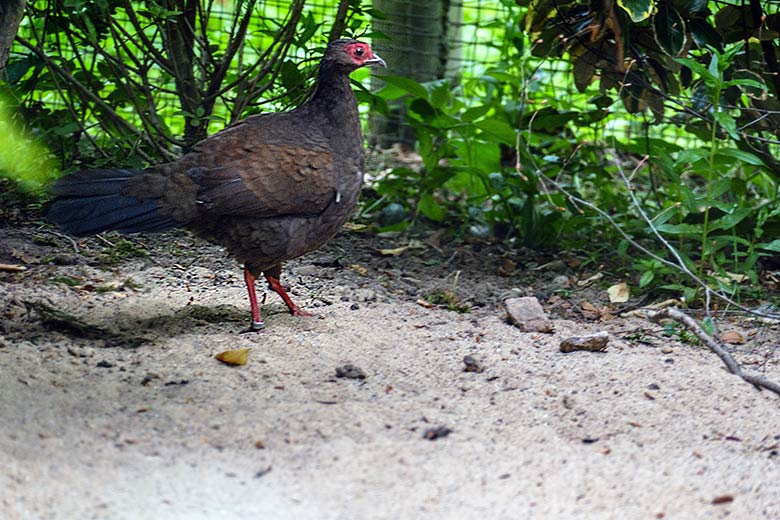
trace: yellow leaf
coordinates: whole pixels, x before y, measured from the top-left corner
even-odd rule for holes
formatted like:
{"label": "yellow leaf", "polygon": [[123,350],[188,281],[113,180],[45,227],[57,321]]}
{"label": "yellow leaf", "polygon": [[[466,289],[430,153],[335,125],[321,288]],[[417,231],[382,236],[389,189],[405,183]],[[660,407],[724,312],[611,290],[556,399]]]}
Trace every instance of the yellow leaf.
{"label": "yellow leaf", "polygon": [[577,284],[578,286],[583,287],[587,286],[602,278],[603,278],[604,274],[601,272],[599,272],[586,279],[578,281]]}
{"label": "yellow leaf", "polygon": [[434,305],[427,301],[422,299],[418,299],[416,302],[417,304],[426,308],[427,309],[431,309],[435,306]]}
{"label": "yellow leaf", "polygon": [[745,344],[746,340],[745,336],[740,332],[736,330],[730,330],[725,332],[720,335],[720,341],[727,344]]}
{"label": "yellow leaf", "polygon": [[607,289],[608,295],[611,303],[624,303],[628,301],[630,296],[630,290],[628,286],[624,281],[620,283],[612,286]]}
{"label": "yellow leaf", "polygon": [[357,264],[350,264],[349,268],[359,273],[364,275],[368,273],[368,269],[365,267],[361,265]]}
{"label": "yellow leaf", "polygon": [[232,366],[241,366],[246,364],[248,359],[248,353],[252,349],[248,348],[232,350],[221,352],[215,356],[219,361]]}
{"label": "yellow leaf", "polygon": [[628,13],[634,23],[639,23],[652,15],[654,8],[652,0],[617,0],[618,5]]}
{"label": "yellow leaf", "polygon": [[740,284],[748,280],[749,278],[747,275],[728,272],[724,272],[722,276],[715,276],[715,278],[725,284],[729,284],[734,283]]}
{"label": "yellow leaf", "polygon": [[398,256],[411,246],[407,245],[396,248],[388,249],[379,249],[377,250],[381,255],[386,256]]}
{"label": "yellow leaf", "polygon": [[364,224],[360,224],[351,222],[348,222],[343,225],[343,229],[350,231],[357,232],[361,232],[369,230],[370,226]]}

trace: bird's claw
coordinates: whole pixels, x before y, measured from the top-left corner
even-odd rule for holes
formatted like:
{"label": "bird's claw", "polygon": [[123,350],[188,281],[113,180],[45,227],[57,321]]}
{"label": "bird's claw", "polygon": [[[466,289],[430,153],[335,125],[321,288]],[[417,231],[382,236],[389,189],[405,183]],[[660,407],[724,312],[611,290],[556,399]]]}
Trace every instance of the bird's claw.
{"label": "bird's claw", "polygon": [[249,327],[240,331],[241,334],[248,333],[252,333],[261,332],[265,330],[265,325],[263,321],[258,322],[252,321]]}
{"label": "bird's claw", "polygon": [[315,316],[315,314],[309,312],[301,309],[297,307],[294,308],[290,310],[291,315],[295,316],[299,316],[310,317]]}

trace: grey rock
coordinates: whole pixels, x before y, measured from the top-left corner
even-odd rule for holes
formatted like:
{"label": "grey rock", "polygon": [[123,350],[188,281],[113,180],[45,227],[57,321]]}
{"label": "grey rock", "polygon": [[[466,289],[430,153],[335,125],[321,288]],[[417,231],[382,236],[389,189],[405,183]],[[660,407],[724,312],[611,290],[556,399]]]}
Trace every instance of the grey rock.
{"label": "grey rock", "polygon": [[508,316],[510,322],[519,328],[522,332],[537,332],[552,333],[554,329],[552,323],[546,315],[541,305],[536,297],[520,297],[505,300],[504,303]]}

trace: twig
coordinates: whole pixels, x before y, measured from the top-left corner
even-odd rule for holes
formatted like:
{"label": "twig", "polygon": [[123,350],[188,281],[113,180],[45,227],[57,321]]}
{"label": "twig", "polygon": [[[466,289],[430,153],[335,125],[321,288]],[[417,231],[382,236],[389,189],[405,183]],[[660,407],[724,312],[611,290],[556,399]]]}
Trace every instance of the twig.
{"label": "twig", "polygon": [[[558,182],[544,175],[537,165],[533,164],[536,174],[543,184],[547,182],[571,200],[596,212],[615,228],[622,237],[631,245],[646,255],[662,264],[674,269],[687,275],[708,293],[714,295],[732,305],[747,313],[771,319],[779,319],[780,315],[776,313],[766,313],[750,309],[736,302],[724,294],[711,288],[708,284],[689,270],[682,261],[678,263],[670,261],[657,255],[639,243],[627,234],[623,229],[608,213],[589,201],[575,195]],[[650,223],[651,229],[662,242],[675,256],[679,258],[676,251],[668,242],[660,236],[654,226]],[[646,221],[650,220],[638,206],[637,209]],[[529,156],[533,162],[533,157],[529,151]]]}
{"label": "twig", "polygon": [[[736,307],[745,312],[758,315],[769,318],[778,319],[780,316],[776,313],[771,314],[763,313],[750,309],[738,303],[725,294],[712,288],[702,279],[690,270],[685,264],[684,260],[675,248],[662,235],[657,229],[650,218],[642,208],[636,197],[634,189],[629,179],[626,175],[619,161],[615,158],[615,164],[620,175],[626,187],[634,208],[636,210],[658,240],[675,258],[675,263],[664,261],[668,265],[674,265],[676,269],[682,272],[691,279],[705,291],[705,308],[709,316],[710,300],[712,295],[716,296],[727,303]],[[632,176],[650,159],[646,155],[639,163],[632,174]]]}
{"label": "twig", "polygon": [[719,341],[705,332],[696,320],[675,308],[671,307],[657,311],[649,311],[646,316],[655,323],[665,319],[671,319],[679,323],[684,326],[700,339],[704,345],[721,359],[731,373],[738,376],[747,382],[752,384],[759,389],[763,388],[771,391],[780,396],[780,384],[771,381],[753,372],[749,373],[745,372],[739,364]]}
{"label": "twig", "polygon": [[60,238],[68,241],[71,245],[75,253],[79,253],[80,249],[77,242],[73,238],[69,236],[51,229],[39,228],[37,231],[54,235]]}

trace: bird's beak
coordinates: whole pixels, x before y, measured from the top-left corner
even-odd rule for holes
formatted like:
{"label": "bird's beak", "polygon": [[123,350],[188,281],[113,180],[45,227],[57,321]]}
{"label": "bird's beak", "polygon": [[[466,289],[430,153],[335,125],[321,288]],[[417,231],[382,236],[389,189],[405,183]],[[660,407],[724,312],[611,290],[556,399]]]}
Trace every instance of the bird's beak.
{"label": "bird's beak", "polygon": [[375,53],[373,53],[373,57],[369,59],[364,61],[363,64],[369,66],[379,66],[385,68],[387,67],[386,63],[380,56]]}

